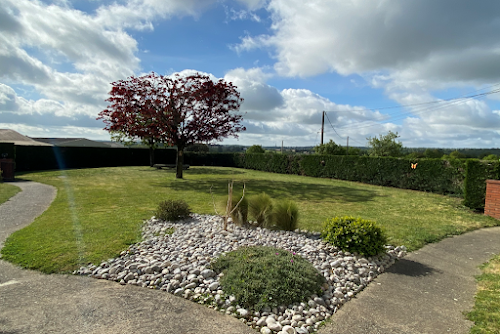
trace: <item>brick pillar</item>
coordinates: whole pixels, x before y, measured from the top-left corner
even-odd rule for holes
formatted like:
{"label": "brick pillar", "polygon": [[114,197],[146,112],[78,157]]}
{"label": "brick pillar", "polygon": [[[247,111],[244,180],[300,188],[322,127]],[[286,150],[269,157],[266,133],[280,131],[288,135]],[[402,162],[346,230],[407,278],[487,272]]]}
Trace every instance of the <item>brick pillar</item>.
{"label": "brick pillar", "polygon": [[500,180],[486,180],[486,190],[485,207],[484,214],[492,217],[500,220]]}

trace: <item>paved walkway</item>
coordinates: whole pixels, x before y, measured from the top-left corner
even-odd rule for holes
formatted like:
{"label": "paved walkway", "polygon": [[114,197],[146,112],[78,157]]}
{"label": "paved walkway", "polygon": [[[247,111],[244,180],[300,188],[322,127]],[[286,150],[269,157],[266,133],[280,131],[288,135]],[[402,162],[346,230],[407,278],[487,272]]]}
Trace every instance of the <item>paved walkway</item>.
{"label": "paved walkway", "polygon": [[[226,316],[202,306],[164,292],[127,285],[123,286],[113,282],[69,275],[45,275],[34,271],[24,270],[0,260],[0,333],[164,333],[168,334],[199,333],[256,333],[234,317]],[[474,276],[480,274],[479,265],[487,261],[495,254],[500,252],[500,226],[476,231],[428,245],[404,258],[379,277],[355,298],[347,303],[319,333],[326,334],[441,334],[445,333],[466,334],[472,324],[464,318],[463,313],[472,309],[476,287]],[[14,182],[23,190],[9,201],[0,206],[0,245],[10,233],[29,224],[50,205],[56,193],[53,187],[31,182]]]}

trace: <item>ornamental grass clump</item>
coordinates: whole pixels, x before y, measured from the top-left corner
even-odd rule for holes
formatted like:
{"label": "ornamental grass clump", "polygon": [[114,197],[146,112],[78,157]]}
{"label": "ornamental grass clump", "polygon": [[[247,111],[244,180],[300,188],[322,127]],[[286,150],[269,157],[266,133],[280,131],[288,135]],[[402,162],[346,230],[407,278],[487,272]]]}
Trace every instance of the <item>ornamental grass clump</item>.
{"label": "ornamental grass clump", "polygon": [[191,213],[191,211],[187,203],[183,200],[166,200],[161,202],[160,202],[158,207],[155,213],[156,218],[166,221],[177,221],[183,219],[188,218]]}
{"label": "ornamental grass clump", "polygon": [[345,251],[353,252],[367,256],[373,256],[385,251],[384,247],[387,242],[387,237],[381,227],[375,222],[347,216],[342,217],[337,217],[327,220],[323,223],[323,227],[321,235],[322,239]]}
{"label": "ornamental grass clump", "polygon": [[274,205],[273,212],[273,219],[275,227],[282,230],[292,231],[296,229],[299,215],[298,207],[294,201],[288,200],[282,200]]}
{"label": "ornamental grass clump", "polygon": [[[234,197],[233,196],[231,205],[229,210],[233,223],[239,226],[246,226],[248,222],[248,206],[249,206],[247,198],[243,197],[244,198]],[[227,201],[227,197],[222,204],[226,207]],[[235,207],[236,205],[239,205],[235,208]]]}
{"label": "ornamental grass clump", "polygon": [[249,209],[249,213],[255,222],[255,225],[261,227],[271,227],[273,223],[273,206],[271,197],[265,193],[261,193],[261,194],[251,197],[248,204]]}
{"label": "ornamental grass clump", "polygon": [[258,311],[267,306],[272,308],[282,305],[287,305],[305,301],[314,294],[321,295],[321,286],[326,282],[324,277],[311,263],[294,253],[281,249],[263,246],[255,246],[251,247],[243,247],[223,255],[213,261],[210,266],[215,272],[224,274],[220,280],[221,287],[226,294],[236,297],[236,304],[246,308]]}

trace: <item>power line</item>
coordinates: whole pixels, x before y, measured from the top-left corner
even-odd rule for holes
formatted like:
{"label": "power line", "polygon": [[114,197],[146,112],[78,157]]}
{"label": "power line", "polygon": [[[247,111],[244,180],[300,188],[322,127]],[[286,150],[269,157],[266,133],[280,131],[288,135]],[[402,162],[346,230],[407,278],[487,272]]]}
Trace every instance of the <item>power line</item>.
{"label": "power line", "polygon": [[[410,115],[419,115],[431,111],[440,109],[456,104],[460,104],[476,98],[483,98],[489,95],[493,94],[500,93],[500,89],[496,89],[491,91],[477,94],[470,95],[465,97],[442,100],[417,104],[409,105],[403,105],[400,107],[409,106],[422,106],[422,108],[417,108],[411,111],[403,112],[391,117],[381,120],[370,120],[357,122],[342,126],[338,129],[357,129],[374,126],[375,125],[385,123],[390,121],[394,121],[402,119]],[[436,106],[423,107],[430,104],[440,104]],[[500,83],[490,86],[490,87],[499,86]],[[363,109],[363,111],[370,110],[378,110],[376,109]],[[372,124],[364,124],[362,123],[372,122]],[[387,108],[394,108],[392,107],[384,107]]]}

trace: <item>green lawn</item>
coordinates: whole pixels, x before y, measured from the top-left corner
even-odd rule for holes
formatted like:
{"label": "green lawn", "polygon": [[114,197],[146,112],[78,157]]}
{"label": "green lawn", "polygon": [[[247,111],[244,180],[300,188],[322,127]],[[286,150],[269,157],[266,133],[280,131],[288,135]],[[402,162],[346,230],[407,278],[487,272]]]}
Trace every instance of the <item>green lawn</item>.
{"label": "green lawn", "polygon": [[21,191],[19,187],[9,184],[4,183],[0,183],[0,204],[4,203],[5,202],[16,194]]}
{"label": "green lawn", "polygon": [[277,174],[230,168],[194,167],[186,171],[182,180],[175,179],[174,171],[158,170],[148,167],[122,167],[116,168],[83,169],[37,172],[18,175],[18,178],[50,184],[58,188],[57,197],[49,209],[32,224],[8,237],[2,252],[3,258],[27,268],[37,269],[46,272],[66,272],[74,269],[79,265],[91,262],[96,264],[105,259],[116,256],[130,244],[140,240],[140,228],[142,220],[150,218],[160,201],[168,198],[186,200],[195,213],[214,214],[210,190],[211,186],[217,202],[221,201],[227,193],[227,180],[235,180],[235,193],[240,192],[244,181],[246,185],[247,197],[264,191],[274,199],[289,198],[297,202],[300,210],[299,228],[320,231],[323,220],[336,216],[351,215],[377,221],[387,230],[390,244],[407,246],[411,250],[418,249],[426,243],[439,240],[447,236],[486,226],[493,226],[499,223],[495,219],[471,212],[460,205],[461,199],[427,193],[335,180]]}
{"label": "green lawn", "polygon": [[475,322],[475,324],[469,333],[474,334],[500,334],[500,255],[497,255],[488,263],[482,266],[481,268],[483,272],[477,279],[478,283],[478,291],[475,298],[475,305],[472,311],[467,315],[468,319]]}

